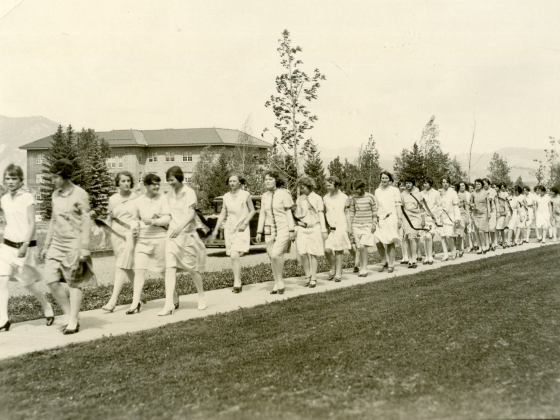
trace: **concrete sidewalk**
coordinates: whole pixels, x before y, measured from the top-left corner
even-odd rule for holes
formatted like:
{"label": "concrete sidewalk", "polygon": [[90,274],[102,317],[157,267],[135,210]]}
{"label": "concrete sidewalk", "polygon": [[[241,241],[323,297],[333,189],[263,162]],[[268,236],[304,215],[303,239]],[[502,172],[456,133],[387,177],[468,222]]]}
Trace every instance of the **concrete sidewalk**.
{"label": "concrete sidewalk", "polygon": [[[100,309],[80,312],[80,332],[73,335],[63,335],[61,331],[61,317],[57,317],[53,326],[47,327],[44,319],[30,321],[13,324],[9,332],[0,332],[0,360],[38,351],[50,349],[70,344],[90,341],[109,336],[115,336],[158,328],[164,325],[255,306],[288,299],[297,296],[323,292],[365,283],[369,283],[441,268],[446,266],[479,260],[513,252],[520,252],[545,246],[538,243],[531,243],[518,247],[502,249],[482,255],[471,253],[455,260],[441,261],[442,255],[438,253],[433,265],[418,265],[418,269],[409,269],[404,265],[396,264],[394,273],[378,272],[379,265],[370,266],[369,277],[361,278],[349,270],[345,270],[342,282],[326,281],[327,273],[319,273],[317,287],[312,289],[304,287],[305,278],[285,278],[286,288],[284,295],[270,295],[273,285],[273,281],[243,286],[243,292],[239,294],[232,294],[230,288],[205,292],[208,308],[202,312],[197,309],[197,294],[181,296],[179,309],[172,315],[161,317],[156,315],[164,306],[164,299],[154,300],[141,307],[141,312],[133,315],[125,315],[129,305],[118,306],[113,313],[108,313]],[[553,245],[559,242],[547,243]]]}

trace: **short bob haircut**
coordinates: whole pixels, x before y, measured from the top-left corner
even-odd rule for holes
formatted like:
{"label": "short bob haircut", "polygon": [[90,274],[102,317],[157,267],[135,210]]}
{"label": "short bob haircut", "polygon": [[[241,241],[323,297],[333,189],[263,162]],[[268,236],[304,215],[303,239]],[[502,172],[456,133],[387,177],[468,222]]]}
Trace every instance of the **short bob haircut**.
{"label": "short bob haircut", "polygon": [[277,188],[281,188],[284,187],[286,181],[279,171],[274,170],[270,170],[265,173],[265,177],[268,176],[275,179]]}
{"label": "short bob haircut", "polygon": [[551,190],[552,193],[557,195],[558,193],[559,195],[560,191],[558,187],[552,187]]}
{"label": "short bob haircut", "polygon": [[315,183],[314,179],[308,176],[303,176],[298,180],[297,185],[300,186],[304,186],[310,190],[310,191],[314,191],[316,187],[316,183]]}
{"label": "short bob haircut", "polygon": [[456,186],[458,191],[460,188],[461,184],[464,184],[465,186],[465,190],[469,191],[468,190],[469,186],[468,182],[464,181],[459,181]]}
{"label": "short bob haircut", "polygon": [[492,185],[490,180],[487,178],[483,178],[482,180],[483,182],[483,186],[485,182],[487,184],[490,186]]}
{"label": "short bob haircut", "polygon": [[383,175],[389,176],[388,177],[391,183],[392,181],[393,183],[393,176],[389,171],[385,170],[383,170],[382,172],[381,170],[380,176],[380,180]]}
{"label": "short bob haircut", "polygon": [[240,184],[242,185],[246,185],[246,181],[245,177],[240,174],[236,172],[232,172],[227,178],[226,181],[226,185],[229,185],[229,180],[234,176],[238,178]]}
{"label": "short bob haircut", "polygon": [[416,184],[416,183],[414,178],[406,178],[404,182],[406,186],[406,183],[411,183],[414,187]]}
{"label": "short bob haircut", "polygon": [[120,180],[120,178],[121,176],[125,176],[129,178],[130,180],[130,187],[133,188],[134,186],[134,179],[132,174],[128,171],[120,171],[122,172],[118,172],[115,177],[115,184],[118,188]]}
{"label": "short bob haircut", "polygon": [[67,180],[71,178],[74,171],[72,163],[67,159],[61,159],[54,162],[50,169],[50,173],[58,175],[62,177],[62,179]]}
{"label": "short bob haircut", "polygon": [[515,186],[514,187],[514,191],[518,194],[522,194],[523,190],[521,186],[517,185]]}
{"label": "short bob haircut", "polygon": [[447,183],[451,185],[452,184],[451,179],[450,177],[446,175],[447,176],[442,176],[441,181],[443,184],[443,180],[447,181]]}
{"label": "short bob haircut", "polygon": [[525,185],[524,187],[523,185],[523,191],[528,191],[530,192],[531,190],[529,186]]}
{"label": "short bob haircut", "polygon": [[175,177],[178,182],[182,183],[184,179],[184,175],[182,169],[178,166],[171,166],[166,172],[166,181],[170,179],[168,178],[171,176]]}
{"label": "short bob haircut", "polygon": [[430,184],[428,185],[433,186],[433,180],[429,179],[425,179],[424,182],[425,183]]}
{"label": "short bob haircut", "polygon": [[151,185],[154,183],[159,183],[161,182],[161,178],[156,174],[150,173],[146,175],[143,180],[144,185]]}
{"label": "short bob haircut", "polygon": [[361,179],[358,179],[353,182],[353,189],[356,190],[361,188],[365,188],[365,181]]}
{"label": "short bob haircut", "polygon": [[5,169],[4,174],[4,176],[3,174],[4,180],[6,176],[17,177],[21,181],[23,181],[24,177],[22,168],[12,163]]}
{"label": "short bob haircut", "polygon": [[484,186],[484,180],[479,178],[477,178],[476,180],[475,178],[474,184],[479,183],[482,185],[480,186]]}
{"label": "short bob haircut", "polygon": [[326,182],[332,183],[335,188],[339,188],[341,186],[341,182],[339,178],[335,176],[328,176],[330,177],[326,178]]}

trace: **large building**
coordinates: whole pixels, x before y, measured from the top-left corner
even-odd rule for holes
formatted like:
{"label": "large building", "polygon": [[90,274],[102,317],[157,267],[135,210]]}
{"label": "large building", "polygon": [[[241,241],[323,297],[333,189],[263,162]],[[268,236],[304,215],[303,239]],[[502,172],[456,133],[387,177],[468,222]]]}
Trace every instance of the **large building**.
{"label": "large building", "polygon": [[[255,151],[255,156],[264,156],[272,146],[267,142],[237,130],[214,128],[201,128],[199,129],[127,130],[115,130],[107,132],[97,132],[98,137],[108,141],[111,149],[111,156],[107,162],[108,167],[111,172],[116,172],[124,170],[131,172],[136,180],[141,180],[146,173],[156,173],[165,181],[165,173],[168,168],[175,165],[180,166],[185,174],[185,183],[189,181],[201,152],[205,147],[210,146],[217,151],[223,148],[233,148],[241,142],[249,142]],[[38,195],[43,176],[44,155],[51,146],[52,135],[21,146],[20,149],[27,150],[27,186]],[[166,190],[165,182],[161,182]]]}

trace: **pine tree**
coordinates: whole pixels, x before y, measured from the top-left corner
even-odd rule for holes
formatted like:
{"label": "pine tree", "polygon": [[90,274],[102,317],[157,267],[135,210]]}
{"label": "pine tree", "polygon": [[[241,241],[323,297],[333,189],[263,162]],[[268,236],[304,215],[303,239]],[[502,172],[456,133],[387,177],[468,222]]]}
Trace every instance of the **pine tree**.
{"label": "pine tree", "polygon": [[508,164],[506,158],[501,157],[498,153],[494,153],[488,167],[489,174],[488,177],[492,183],[499,184],[503,183],[511,186],[512,182],[509,174],[511,169]]}
{"label": "pine tree", "polygon": [[192,180],[193,185],[197,191],[198,201],[198,206],[203,213],[209,213],[213,212],[214,204],[213,202],[215,198],[223,195],[228,191],[227,180],[231,170],[230,162],[232,161],[231,153],[224,148],[217,152],[211,149],[210,145],[202,150],[199,160],[194,168]]}
{"label": "pine tree", "polygon": [[344,176],[343,169],[343,165],[340,161],[340,159],[338,155],[334,160],[331,161],[327,167],[328,173],[329,171],[329,176],[335,176],[341,180]]}
{"label": "pine tree", "polygon": [[424,159],[419,146],[415,141],[411,151],[404,149],[402,150],[400,156],[395,157],[394,170],[397,179],[403,181],[410,178],[414,179],[416,181],[416,185],[422,185],[425,179]]}
{"label": "pine tree", "polygon": [[55,188],[51,178],[50,169],[55,162],[61,159],[67,159],[73,164],[74,172],[71,180],[75,183],[81,180],[82,175],[82,171],[80,159],[77,150],[73,128],[70,124],[66,131],[63,131],[63,127],[60,124],[56,132],[53,136],[50,149],[45,154],[45,159],[46,163],[43,164],[43,184],[41,187],[41,200],[39,212],[44,220],[48,220],[51,218],[52,208],[51,206],[52,194]]}
{"label": "pine tree", "polygon": [[376,143],[371,134],[365,147],[361,147],[360,150],[358,160],[359,177],[365,181],[366,185],[366,190],[371,193],[373,193],[379,184],[380,180],[380,174],[381,170],[379,166],[379,153],[376,147]]}
{"label": "pine tree", "polygon": [[304,170],[306,175],[314,179],[316,184],[316,188],[315,192],[323,197],[326,193],[325,180],[326,178],[322,160],[316,146],[311,138],[307,143],[306,151],[306,160],[304,166]]}
{"label": "pine tree", "polygon": [[521,175],[519,175],[514,184],[515,185],[519,186],[523,188],[526,185],[523,182]]}
{"label": "pine tree", "polygon": [[109,196],[114,192],[113,181],[107,169],[106,160],[103,154],[102,140],[96,139],[90,149],[91,151],[90,157],[84,173],[84,178],[89,181],[81,186],[88,192],[90,200],[90,208],[95,213],[95,217],[99,217],[103,218],[107,215]]}

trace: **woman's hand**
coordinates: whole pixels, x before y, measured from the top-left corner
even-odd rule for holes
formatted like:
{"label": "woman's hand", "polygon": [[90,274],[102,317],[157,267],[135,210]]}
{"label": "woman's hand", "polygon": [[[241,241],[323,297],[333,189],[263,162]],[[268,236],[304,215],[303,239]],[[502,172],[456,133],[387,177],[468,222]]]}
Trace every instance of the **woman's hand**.
{"label": "woman's hand", "polygon": [[152,225],[153,223],[153,219],[142,219],[142,222],[146,225]]}
{"label": "woman's hand", "polygon": [[257,233],[256,238],[256,242],[259,243],[260,243],[262,239],[262,235],[261,233]]}
{"label": "woman's hand", "polygon": [[29,244],[27,243],[23,243],[21,247],[19,248],[18,253],[18,258],[24,258],[26,255],[27,250],[29,246]]}
{"label": "woman's hand", "polygon": [[48,250],[49,246],[45,245],[41,251],[40,256],[43,260],[47,258],[46,257]]}
{"label": "woman's hand", "polygon": [[296,235],[295,231],[291,231],[289,232],[290,240],[293,241],[296,239]]}
{"label": "woman's hand", "polygon": [[239,227],[238,231],[241,232],[245,231],[245,230],[247,227],[247,223],[243,222],[245,223],[242,223]]}
{"label": "woman's hand", "polygon": [[169,237],[171,238],[175,238],[181,233],[182,229],[180,227],[176,227],[171,233]]}
{"label": "woman's hand", "polygon": [[87,249],[80,249],[80,261],[85,261],[90,255],[90,251]]}

